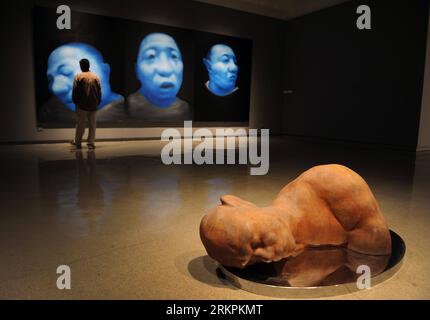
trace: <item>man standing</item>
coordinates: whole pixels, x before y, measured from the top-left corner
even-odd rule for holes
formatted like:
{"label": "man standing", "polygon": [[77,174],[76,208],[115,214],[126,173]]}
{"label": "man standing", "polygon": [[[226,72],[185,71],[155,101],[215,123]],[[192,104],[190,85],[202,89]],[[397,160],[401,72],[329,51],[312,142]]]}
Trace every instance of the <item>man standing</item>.
{"label": "man standing", "polygon": [[88,149],[95,149],[96,116],[97,108],[101,101],[101,86],[99,77],[94,73],[90,71],[90,65],[89,60],[83,59],[79,61],[82,72],[75,77],[73,87],[72,99],[76,106],[76,129],[75,140],[71,142],[79,150],[81,147],[82,138],[85,130],[86,119],[89,123],[89,130],[87,143]]}

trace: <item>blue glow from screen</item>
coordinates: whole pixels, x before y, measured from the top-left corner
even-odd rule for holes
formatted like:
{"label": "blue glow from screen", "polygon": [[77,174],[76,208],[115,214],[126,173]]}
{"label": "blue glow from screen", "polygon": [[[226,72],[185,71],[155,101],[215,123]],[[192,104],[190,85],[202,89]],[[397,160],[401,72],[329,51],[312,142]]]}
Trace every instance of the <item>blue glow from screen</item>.
{"label": "blue glow from screen", "polygon": [[72,100],[73,82],[76,75],[81,72],[79,61],[84,58],[90,60],[90,70],[96,74],[100,79],[102,90],[102,100],[98,109],[113,101],[123,97],[111,91],[110,82],[110,68],[109,64],[105,63],[102,55],[96,48],[84,43],[75,42],[63,45],[52,51],[48,59],[47,75],[48,79],[50,92],[54,95],[65,105],[74,112],[76,108]]}
{"label": "blue glow from screen", "polygon": [[183,66],[182,55],[176,42],[171,36],[161,33],[151,33],[144,38],[140,45],[136,66],[136,74],[141,84],[140,93],[150,102],[154,105],[163,108],[171,106],[176,100],[177,95],[181,87],[183,78]]}
{"label": "blue glow from screen", "polygon": [[239,69],[234,51],[229,46],[222,44],[217,44],[212,47],[204,61],[204,63],[208,72],[209,80],[206,87],[214,94],[220,96],[225,96],[229,95],[237,90],[236,83],[238,76]]}

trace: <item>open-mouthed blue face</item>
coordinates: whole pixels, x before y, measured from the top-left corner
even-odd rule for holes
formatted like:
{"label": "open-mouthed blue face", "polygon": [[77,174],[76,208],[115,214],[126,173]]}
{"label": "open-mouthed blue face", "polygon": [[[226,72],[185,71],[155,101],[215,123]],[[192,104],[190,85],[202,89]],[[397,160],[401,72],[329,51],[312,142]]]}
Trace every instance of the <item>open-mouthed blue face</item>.
{"label": "open-mouthed blue face", "polygon": [[152,33],[145,37],[141,43],[136,66],[136,74],[141,83],[140,93],[154,105],[160,107],[168,107],[175,102],[178,93],[181,87],[183,78],[183,63],[181,53],[174,39],[169,35],[161,33]]}

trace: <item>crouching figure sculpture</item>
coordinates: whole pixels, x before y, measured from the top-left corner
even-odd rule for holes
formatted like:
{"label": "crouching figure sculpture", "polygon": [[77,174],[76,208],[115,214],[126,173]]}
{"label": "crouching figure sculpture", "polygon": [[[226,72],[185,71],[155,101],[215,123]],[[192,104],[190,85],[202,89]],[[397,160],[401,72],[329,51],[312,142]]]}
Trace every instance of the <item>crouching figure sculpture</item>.
{"label": "crouching figure sculpture", "polygon": [[312,167],[282,189],[269,207],[258,207],[252,203],[231,195],[221,196],[221,205],[216,207],[203,217],[200,226],[200,236],[209,256],[226,266],[242,268],[255,263],[264,262],[268,263],[299,255],[305,247],[324,246],[343,246],[352,251],[370,255],[389,255],[391,251],[391,239],[389,230],[378,204],[367,183],[355,172],[344,166],[332,164]]}

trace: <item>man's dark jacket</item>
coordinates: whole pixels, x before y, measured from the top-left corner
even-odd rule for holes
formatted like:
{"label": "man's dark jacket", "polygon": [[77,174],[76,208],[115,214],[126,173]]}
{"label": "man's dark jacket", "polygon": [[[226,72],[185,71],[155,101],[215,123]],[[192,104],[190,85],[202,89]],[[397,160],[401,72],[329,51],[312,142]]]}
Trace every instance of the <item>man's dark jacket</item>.
{"label": "man's dark jacket", "polygon": [[101,101],[101,87],[100,80],[97,75],[89,71],[80,73],[75,77],[73,89],[72,99],[75,104],[77,108],[87,111],[96,111],[98,106]]}

